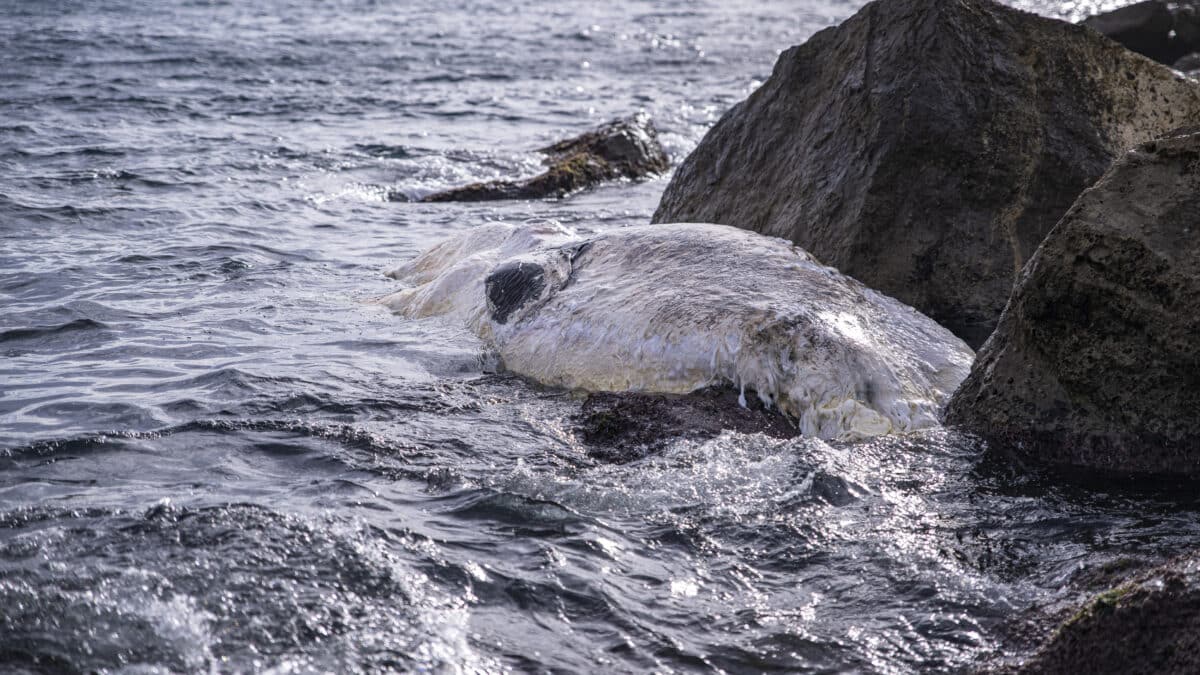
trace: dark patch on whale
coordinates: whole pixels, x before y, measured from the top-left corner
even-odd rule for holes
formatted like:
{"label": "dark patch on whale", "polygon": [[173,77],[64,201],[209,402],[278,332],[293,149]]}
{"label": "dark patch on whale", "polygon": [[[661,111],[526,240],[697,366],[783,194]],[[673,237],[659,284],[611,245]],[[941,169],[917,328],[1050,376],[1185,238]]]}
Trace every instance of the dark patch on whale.
{"label": "dark patch on whale", "polygon": [[505,324],[512,313],[524,306],[531,300],[540,297],[545,288],[545,272],[540,265],[527,262],[517,262],[500,265],[485,280],[486,293],[488,304],[493,320],[500,324]]}

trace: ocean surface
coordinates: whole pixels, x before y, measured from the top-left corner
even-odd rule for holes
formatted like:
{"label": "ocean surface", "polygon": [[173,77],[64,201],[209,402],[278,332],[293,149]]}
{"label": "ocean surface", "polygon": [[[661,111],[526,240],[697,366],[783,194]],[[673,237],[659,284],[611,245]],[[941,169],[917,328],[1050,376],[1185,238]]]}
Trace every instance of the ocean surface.
{"label": "ocean surface", "polygon": [[[1079,574],[1189,549],[1200,543],[1200,507],[1194,497],[1087,489],[1010,468],[970,439],[945,431],[852,444],[728,434],[703,443],[683,441],[637,461],[617,465],[591,457],[573,431],[579,399],[499,372],[486,348],[460,325],[399,319],[369,300],[397,289],[383,273],[443,238],[484,222],[555,222],[587,232],[647,222],[667,179],[613,184],[558,200],[457,205],[388,202],[389,190],[415,196],[468,182],[536,173],[536,148],[638,110],[651,114],[674,161],[682,159],[719,115],[767,76],[779,51],[852,14],[862,3],[833,0],[644,0],[625,2],[498,0],[0,2],[0,672],[868,672],[955,672],[998,656],[1011,624],[1035,609],[1076,598]],[[1078,19],[1094,4],[1029,0],[1023,8]]]}

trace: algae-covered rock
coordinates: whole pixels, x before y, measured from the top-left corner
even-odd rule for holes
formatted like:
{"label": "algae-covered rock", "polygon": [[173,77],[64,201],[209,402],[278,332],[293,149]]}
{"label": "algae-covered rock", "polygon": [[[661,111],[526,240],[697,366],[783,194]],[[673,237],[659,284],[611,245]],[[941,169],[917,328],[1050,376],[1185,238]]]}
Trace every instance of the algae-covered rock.
{"label": "algae-covered rock", "polygon": [[1200,556],[1192,554],[1174,560],[1090,598],[1059,626],[1035,655],[1015,670],[1026,675],[1066,673],[1184,675],[1200,672]]}
{"label": "algae-covered rock", "polygon": [[818,32],[808,42],[783,52],[767,82],[726,113],[676,171],[655,214],[655,222],[698,221],[724,223],[790,239],[827,264],[922,311],[976,346],[991,332],[1023,264],[1081,191],[1093,183],[1116,157],[1134,145],[1200,119],[1200,90],[1196,83],[1127,50],[1087,28],[1026,13],[984,0],[877,0],[839,26]]}
{"label": "algae-covered rock", "polygon": [[647,116],[641,115],[627,119],[614,121],[577,137],[538,150],[545,155],[546,172],[529,179],[516,181],[496,181],[473,184],[428,195],[418,201],[429,202],[477,201],[558,197],[607,181],[619,179],[637,179],[666,171],[669,167],[669,161],[657,138],[657,132]]}
{"label": "algae-covered rock", "polygon": [[1200,477],[1200,133],[1184,133],[1142,145],[1118,161],[1094,187],[1084,192],[1027,264],[996,330],[980,351],[970,374],[949,404],[946,421],[974,432],[1029,459],[1059,466],[1106,471]]}

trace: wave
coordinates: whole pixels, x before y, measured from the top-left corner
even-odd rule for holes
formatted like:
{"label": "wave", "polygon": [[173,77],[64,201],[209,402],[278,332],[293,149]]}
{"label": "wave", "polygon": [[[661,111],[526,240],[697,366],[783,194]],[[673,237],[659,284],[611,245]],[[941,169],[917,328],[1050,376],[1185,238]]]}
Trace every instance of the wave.
{"label": "wave", "polygon": [[[477,386],[487,386],[487,377],[476,383],[465,382],[456,389],[439,384],[412,385],[404,390],[403,398],[362,397],[348,399],[332,393],[313,393],[311,383],[292,378],[254,375],[234,368],[225,368],[198,376],[161,382],[145,387],[143,393],[178,393],[196,390],[221,393],[217,401],[207,403],[190,397],[162,403],[162,408],[174,408],[186,413],[206,412],[216,405],[226,417],[201,418],[175,424],[163,423],[153,408],[128,403],[70,400],[48,403],[23,413],[36,416],[67,415],[76,422],[102,423],[105,428],[126,430],[96,432],[63,438],[41,440],[0,450],[7,457],[36,456],[40,457],[117,449],[126,441],[153,440],[199,431],[234,432],[286,432],[302,437],[332,440],[346,447],[388,456],[407,453],[416,448],[427,449],[455,441],[433,437],[417,446],[403,439],[393,440],[349,423],[334,421],[339,418],[355,420],[377,418],[405,420],[411,414],[443,415],[476,413],[484,408]],[[295,392],[280,397],[279,389]],[[19,399],[12,401],[13,406],[25,405]]]}
{"label": "wave", "polygon": [[[426,559],[419,542],[333,517],[288,515],[258,505],[233,503],[208,506],[176,506],[166,499],[143,510],[26,508],[0,514],[0,606],[7,608],[0,620],[4,640],[0,654],[10,666],[40,667],[48,663],[69,664],[72,670],[108,670],[139,663],[188,673],[215,669],[260,670],[269,664],[284,670],[301,663],[311,669],[432,670],[455,668],[485,669],[491,664],[472,647],[464,628],[467,615],[453,594],[445,592],[418,568]],[[33,556],[53,563],[31,567],[23,562]]]}
{"label": "wave", "polygon": [[0,343],[18,341],[36,340],[76,331],[90,331],[94,330],[105,331],[111,329],[108,325],[91,319],[81,318],[62,324],[50,326],[42,326],[7,330],[0,332]]}

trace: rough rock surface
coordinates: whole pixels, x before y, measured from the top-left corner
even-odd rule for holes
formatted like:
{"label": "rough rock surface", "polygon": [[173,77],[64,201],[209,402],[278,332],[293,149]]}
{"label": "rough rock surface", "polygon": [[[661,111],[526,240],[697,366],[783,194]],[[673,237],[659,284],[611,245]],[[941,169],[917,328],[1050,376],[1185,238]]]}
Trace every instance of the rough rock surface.
{"label": "rough rock surface", "polygon": [[1026,266],[996,331],[980,351],[971,372],[948,406],[946,419],[1031,459],[1050,464],[1106,471],[1200,477],[1200,133],[1194,131],[1144,144],[1118,161],[1095,186],[1083,193]]}
{"label": "rough rock surface", "polygon": [[1093,597],[1061,624],[1042,648],[1025,663],[1011,671],[1031,675],[1046,673],[1189,674],[1200,672],[1200,556],[1192,554],[1174,560]]}
{"label": "rough rock surface", "polygon": [[[1081,615],[1081,610],[1091,606],[1096,598],[1142,577],[1171,561],[1174,557],[1155,553],[1148,555],[1122,555],[1102,561],[1082,562],[1061,581],[1062,586],[1054,593],[1008,615],[993,627],[992,634],[996,641],[990,654],[982,654],[979,662],[972,672],[980,674],[1016,673],[1025,664],[1056,635],[1062,625]],[[1151,488],[1150,493],[1161,495],[1161,489]],[[1105,488],[1113,488],[1110,481]]]}
{"label": "rough rock surface", "polygon": [[657,138],[657,133],[648,116],[640,115],[631,118],[613,121],[583,135],[537,150],[547,156],[544,162],[548,168],[544,173],[526,180],[477,183],[429,195],[419,200],[427,202],[474,201],[559,197],[607,181],[618,179],[636,179],[664,172],[669,168],[669,161]]}
{"label": "rough rock surface", "polygon": [[1200,51],[1200,1],[1190,0],[1167,2],[1160,0],[1146,0],[1084,19],[1083,24],[1115,40],[1130,49],[1169,66],[1188,53]]}
{"label": "rough rock surface", "polygon": [[507,370],[551,386],[595,392],[635,392],[683,394],[722,384],[754,392],[765,405],[782,410],[805,435],[844,440],[937,427],[942,407],[969,370],[974,355],[959,338],[915,310],[819,263],[789,242],[722,225],[700,224],[651,225],[613,229],[582,238],[553,225],[520,227],[495,223],[468,230],[438,245],[391,274],[410,286],[380,300],[407,318],[444,317],[461,321],[495,349]]}
{"label": "rough rock surface", "polygon": [[613,462],[626,462],[635,460],[657,451],[676,439],[703,440],[714,437],[727,430],[743,433],[760,433],[775,438],[790,438],[800,435],[800,430],[775,410],[768,408],[753,397],[747,397],[747,406],[739,406],[739,391],[729,387],[710,387],[684,395],[633,393],[591,393],[583,402],[576,430],[586,445],[588,454],[595,458]]}
{"label": "rough rock surface", "polygon": [[770,78],[751,96],[728,111],[677,170],[654,216],[654,222],[704,221],[729,224],[792,240],[826,263],[880,291],[916,307],[974,345],[982,343],[995,324],[1022,265],[1076,197],[1125,149],[1200,118],[1200,86],[1083,27],[1032,15],[983,0],[877,0],[838,27],[825,30],[781,55]]}

